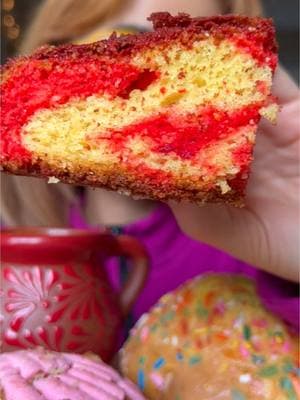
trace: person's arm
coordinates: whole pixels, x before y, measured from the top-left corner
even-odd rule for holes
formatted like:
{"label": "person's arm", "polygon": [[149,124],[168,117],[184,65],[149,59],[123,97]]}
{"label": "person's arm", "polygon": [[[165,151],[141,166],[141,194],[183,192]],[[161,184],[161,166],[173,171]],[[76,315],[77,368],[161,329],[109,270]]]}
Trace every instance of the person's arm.
{"label": "person's arm", "polygon": [[179,204],[171,204],[173,211],[182,229],[189,235],[196,239],[228,252],[235,257],[281,277],[295,281],[299,280],[300,240],[299,156],[300,146],[300,102],[299,89],[282,69],[278,69],[275,75],[273,94],[278,97],[281,108],[277,124],[274,126],[263,120],[259,129],[250,179],[248,184],[245,208],[240,209],[225,205],[215,205],[211,204],[200,207],[195,205]]}

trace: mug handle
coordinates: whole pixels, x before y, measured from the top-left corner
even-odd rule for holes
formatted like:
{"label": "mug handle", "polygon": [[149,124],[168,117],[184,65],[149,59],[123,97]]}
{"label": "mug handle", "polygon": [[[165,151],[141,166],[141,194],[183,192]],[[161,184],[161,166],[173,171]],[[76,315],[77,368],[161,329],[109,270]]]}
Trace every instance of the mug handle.
{"label": "mug handle", "polygon": [[147,276],[149,265],[149,258],[147,253],[142,244],[135,238],[125,235],[122,235],[115,237],[117,244],[116,255],[125,256],[132,260],[132,264],[126,281],[121,289],[119,296],[120,296],[120,304],[124,318],[128,315],[133,305],[144,285]]}

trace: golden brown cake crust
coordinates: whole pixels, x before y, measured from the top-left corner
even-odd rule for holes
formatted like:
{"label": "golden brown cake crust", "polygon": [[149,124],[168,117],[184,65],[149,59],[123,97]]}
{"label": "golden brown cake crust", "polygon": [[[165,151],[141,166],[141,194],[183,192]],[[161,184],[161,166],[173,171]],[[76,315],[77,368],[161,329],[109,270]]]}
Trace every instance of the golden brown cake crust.
{"label": "golden brown cake crust", "polygon": [[186,201],[200,204],[209,202],[212,203],[225,203],[232,204],[238,207],[244,207],[244,197],[238,192],[231,191],[227,194],[222,194],[220,189],[216,189],[206,192],[189,189],[189,182],[180,182],[182,189],[180,190],[178,186],[166,184],[167,185],[152,185],[150,180],[138,179],[138,176],[133,171],[131,175],[127,170],[124,171],[120,166],[117,170],[115,166],[110,171],[106,166],[95,168],[95,167],[88,169],[78,166],[77,170],[57,168],[57,169],[51,167],[42,160],[33,163],[22,170],[16,163],[8,163],[2,167],[2,171],[10,174],[36,177],[41,178],[48,178],[54,175],[61,183],[73,184],[83,186],[99,187],[111,190],[115,190],[122,194],[130,195],[138,199],[144,199],[142,198],[164,201],[172,200],[179,201]]}
{"label": "golden brown cake crust", "polygon": [[[150,49],[163,49],[171,43],[180,42],[180,48],[190,48],[193,44],[196,36],[198,41],[210,35],[215,43],[220,43],[223,39],[235,37],[238,41],[239,34],[246,43],[239,43],[246,53],[251,53],[252,57],[269,70],[273,71],[275,67],[277,58],[276,54],[277,48],[272,21],[268,19],[237,16],[218,16],[210,18],[192,18],[184,13],[174,17],[167,13],[155,13],[149,18],[153,23],[155,31],[134,35],[126,35],[119,37],[112,35],[109,39],[86,45],[65,45],[57,47],[45,46],[36,51],[32,56],[18,58],[7,63],[3,70],[3,83],[8,87],[7,91],[10,95],[9,85],[16,75],[22,75],[22,67],[32,64],[32,72],[37,68],[38,74],[47,74],[47,69],[69,60],[81,60],[84,56],[88,67],[90,60],[98,60],[102,69],[102,61],[108,61],[107,69],[114,63],[122,62],[123,66],[129,65],[133,57]],[[241,173],[225,174],[231,188],[206,185],[195,187],[194,176],[176,177],[170,177],[168,172],[153,170],[145,175],[135,173],[139,165],[135,169],[123,164],[99,163],[93,165],[87,162],[79,166],[60,160],[54,163],[47,162],[47,150],[44,155],[36,154],[25,146],[21,138],[21,131],[33,115],[19,118],[15,111],[14,102],[15,97],[11,95],[7,116],[12,111],[6,130],[6,146],[8,151],[1,156],[2,170],[8,173],[44,177],[56,176],[61,182],[107,188],[139,197],[166,201],[170,199],[191,201],[199,203],[204,202],[222,202],[229,203],[239,206],[243,204],[244,191],[249,169],[240,169]],[[40,110],[54,108],[47,97],[44,105],[39,106]],[[10,127],[14,126],[14,121],[18,121],[19,126],[13,138]],[[249,48],[249,43],[252,39],[260,45],[256,48]],[[9,157],[15,152],[11,148],[19,150],[20,155],[14,159]],[[152,176],[161,174],[161,179],[150,180]],[[21,98],[19,105],[20,114],[24,108]],[[249,150],[248,163],[252,157]],[[253,143],[252,138],[249,144],[249,149]],[[36,107],[34,98],[32,108]],[[115,94],[122,97],[122,92]],[[134,74],[136,67],[132,67]]]}
{"label": "golden brown cake crust", "polygon": [[[96,42],[91,44],[75,45],[70,44],[59,46],[44,46],[39,49],[28,58],[21,57],[10,61],[3,67],[3,79],[5,80],[6,74],[10,74],[10,69],[18,65],[22,59],[29,60],[27,59],[45,60],[51,58],[56,58],[58,59],[71,56],[78,57],[89,54],[92,56],[124,57],[129,56],[146,48],[156,47],[158,44],[167,43],[180,37],[182,43],[189,47],[192,43],[191,38],[191,34],[197,34],[198,38],[202,32],[204,37],[207,32],[217,35],[220,41],[226,35],[245,32],[250,27],[255,27],[260,33],[260,40],[265,50],[273,53],[277,53],[278,48],[275,36],[275,29],[272,19],[260,18],[250,18],[245,16],[233,15],[192,18],[187,14],[180,14],[177,16],[173,16],[167,12],[161,12],[152,14],[148,19],[153,22],[154,32],[147,32],[136,35],[131,34],[118,36],[116,34],[112,34],[109,39]],[[184,27],[186,34],[183,38],[181,34]]]}

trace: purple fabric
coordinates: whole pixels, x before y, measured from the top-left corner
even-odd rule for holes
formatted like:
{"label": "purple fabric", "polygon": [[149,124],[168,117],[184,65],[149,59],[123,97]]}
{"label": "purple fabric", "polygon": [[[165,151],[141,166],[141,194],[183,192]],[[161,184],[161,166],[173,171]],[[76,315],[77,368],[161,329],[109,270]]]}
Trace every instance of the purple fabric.
{"label": "purple fabric", "polygon": [[[181,232],[171,211],[166,205],[159,204],[151,215],[142,220],[124,227],[124,232],[137,238],[146,246],[151,258],[151,267],[147,282],[133,310],[134,320],[138,319],[143,313],[149,310],[163,294],[174,289],[185,281],[198,275],[208,272],[232,273],[243,274],[251,278],[256,282],[258,291],[265,306],[284,320],[293,328],[299,330],[299,300],[298,285],[289,282],[262,271],[233,258],[227,254],[205,244],[192,240]],[[73,228],[90,228],[82,216],[79,207],[74,207],[71,211],[70,222]],[[107,265],[108,273],[114,287],[118,287],[119,275],[116,260],[111,260]]]}

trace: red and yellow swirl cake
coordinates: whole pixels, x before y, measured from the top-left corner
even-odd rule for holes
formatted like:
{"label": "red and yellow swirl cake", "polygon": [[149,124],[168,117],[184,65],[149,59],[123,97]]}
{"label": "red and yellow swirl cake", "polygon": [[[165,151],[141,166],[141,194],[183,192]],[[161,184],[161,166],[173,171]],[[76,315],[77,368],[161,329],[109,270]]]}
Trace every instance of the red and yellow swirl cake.
{"label": "red and yellow swirl cake", "polygon": [[244,195],[257,125],[262,115],[274,122],[278,108],[271,94],[272,77],[277,63],[277,48],[273,23],[267,19],[238,16],[220,16],[209,18],[191,18],[185,14],[174,17],[167,13],[157,13],[150,17],[154,24],[154,32],[120,36],[113,35],[107,40],[85,45],[66,45],[58,47],[43,47],[29,57],[21,57],[11,61],[3,68],[2,90],[1,161],[2,169],[9,173],[46,177],[55,177],[63,182],[104,187],[137,196],[163,200],[222,201],[240,204]]}

